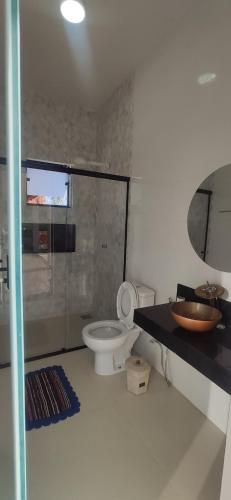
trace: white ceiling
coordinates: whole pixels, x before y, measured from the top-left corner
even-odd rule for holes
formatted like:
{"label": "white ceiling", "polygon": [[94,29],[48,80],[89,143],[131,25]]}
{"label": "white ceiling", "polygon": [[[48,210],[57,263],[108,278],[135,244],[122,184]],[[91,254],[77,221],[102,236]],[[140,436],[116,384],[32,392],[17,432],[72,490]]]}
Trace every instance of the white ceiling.
{"label": "white ceiling", "polygon": [[46,95],[62,102],[80,103],[90,109],[98,107],[129,74],[173,31],[196,0],[86,0],[86,20],[80,25],[72,25],[64,20],[60,14],[60,6],[61,0],[21,0],[21,36],[22,58],[22,72],[24,91],[32,90],[40,94]]}

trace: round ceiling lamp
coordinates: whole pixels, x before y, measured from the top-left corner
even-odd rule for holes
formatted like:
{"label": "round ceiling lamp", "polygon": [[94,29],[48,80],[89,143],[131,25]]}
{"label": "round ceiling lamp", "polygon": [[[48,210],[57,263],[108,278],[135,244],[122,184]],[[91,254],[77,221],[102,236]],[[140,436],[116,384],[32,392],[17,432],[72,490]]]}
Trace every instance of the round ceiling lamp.
{"label": "round ceiling lamp", "polygon": [[200,85],[204,85],[212,82],[216,79],[217,75],[214,73],[203,73],[198,77],[197,81]]}
{"label": "round ceiling lamp", "polygon": [[61,12],[64,18],[68,21],[75,24],[80,23],[84,20],[86,13],[85,14],[85,9],[81,1],[73,0],[67,0],[63,1],[60,7]]}

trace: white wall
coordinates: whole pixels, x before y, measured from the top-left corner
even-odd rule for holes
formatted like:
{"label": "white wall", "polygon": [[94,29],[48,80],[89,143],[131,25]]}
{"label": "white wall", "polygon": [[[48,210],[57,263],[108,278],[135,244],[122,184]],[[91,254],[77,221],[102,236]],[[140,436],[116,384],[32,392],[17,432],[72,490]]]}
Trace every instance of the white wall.
{"label": "white wall", "polygon": [[[200,2],[175,35],[142,67],[137,71],[135,79],[134,102],[133,177],[142,177],[132,181],[130,215],[128,269],[128,278],[136,279],[155,288],[157,295],[157,304],[167,302],[169,296],[175,297],[176,285],[179,282],[195,287],[207,280],[221,282],[230,289],[230,275],[213,270],[199,259],[192,248],[187,233],[187,211],[194,192],[203,180],[216,168],[230,163],[231,153],[231,131],[230,127],[231,107],[230,91],[231,85],[231,74],[230,57],[231,35],[230,27],[231,9],[230,2],[212,0],[208,2]],[[229,397],[206,379],[172,354],[170,360],[170,367],[173,383],[197,406],[225,431],[228,411]],[[199,86],[196,80],[199,74],[209,71],[217,73],[217,80],[209,85]],[[150,352],[149,335],[143,334],[137,345],[140,352]],[[151,360],[158,365],[158,351],[155,349]]]}
{"label": "white wall", "polygon": [[230,479],[231,457],[231,411],[229,411],[229,417],[227,433],[226,442],[225,458],[224,463],[223,476],[222,480],[221,493],[220,500],[230,500]]}

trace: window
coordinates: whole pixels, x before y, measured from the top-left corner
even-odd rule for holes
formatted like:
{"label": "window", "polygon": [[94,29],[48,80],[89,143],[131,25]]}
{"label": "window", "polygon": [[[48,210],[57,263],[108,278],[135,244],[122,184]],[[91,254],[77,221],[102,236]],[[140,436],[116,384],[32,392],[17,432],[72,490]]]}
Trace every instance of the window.
{"label": "window", "polygon": [[69,207],[69,175],[66,173],[56,171],[36,169],[32,168],[27,168],[27,203],[31,205],[39,205],[52,206]]}

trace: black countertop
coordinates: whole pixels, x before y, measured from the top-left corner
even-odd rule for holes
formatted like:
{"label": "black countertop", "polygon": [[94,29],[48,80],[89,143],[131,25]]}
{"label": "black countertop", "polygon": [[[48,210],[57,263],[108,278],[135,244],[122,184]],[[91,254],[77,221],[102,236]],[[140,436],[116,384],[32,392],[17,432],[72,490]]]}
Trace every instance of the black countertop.
{"label": "black countertop", "polygon": [[138,309],[135,310],[134,317],[135,323],[168,348],[212,381],[229,394],[231,395],[231,326],[221,330],[216,328],[210,332],[200,333],[190,332],[178,326],[172,317],[170,309],[171,304],[165,304]]}

